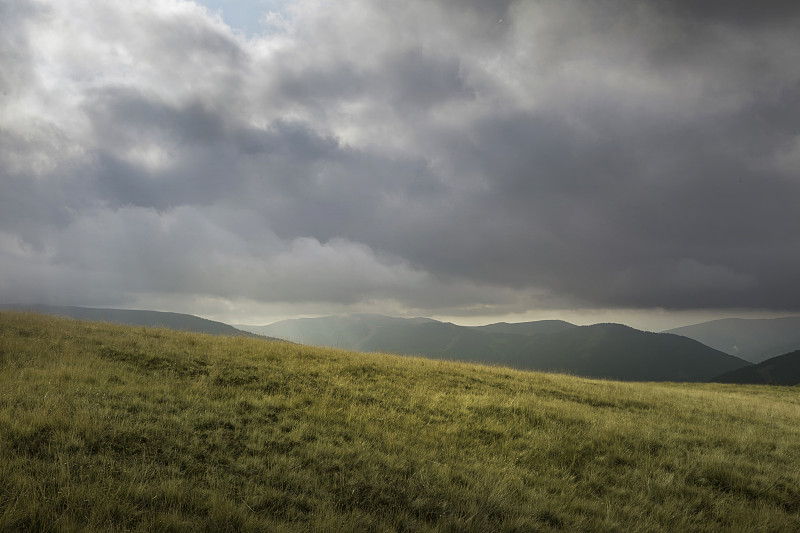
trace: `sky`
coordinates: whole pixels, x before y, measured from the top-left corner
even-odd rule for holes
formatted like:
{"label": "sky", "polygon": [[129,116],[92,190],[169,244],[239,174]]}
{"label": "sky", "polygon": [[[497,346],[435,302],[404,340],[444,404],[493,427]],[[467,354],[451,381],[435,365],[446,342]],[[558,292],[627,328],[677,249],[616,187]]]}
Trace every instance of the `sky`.
{"label": "sky", "polygon": [[436,317],[467,324],[560,317],[578,323],[616,321],[656,330],[723,316],[784,316],[800,314],[800,4],[794,1],[472,0],[264,0],[191,2],[180,0],[13,0],[0,2],[0,302],[152,309],[185,312],[231,323],[265,324],[284,318],[357,312]]}

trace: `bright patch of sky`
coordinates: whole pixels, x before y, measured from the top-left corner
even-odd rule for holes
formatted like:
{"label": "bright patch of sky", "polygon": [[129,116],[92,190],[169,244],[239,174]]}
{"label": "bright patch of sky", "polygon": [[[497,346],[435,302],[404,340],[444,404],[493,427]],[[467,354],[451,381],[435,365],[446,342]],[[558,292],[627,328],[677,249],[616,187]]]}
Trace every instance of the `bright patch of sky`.
{"label": "bright patch of sky", "polygon": [[269,21],[269,13],[275,13],[285,18],[285,10],[291,2],[287,0],[196,0],[197,4],[204,6],[212,13],[218,14],[233,30],[244,33],[248,38],[274,31],[275,27]]}

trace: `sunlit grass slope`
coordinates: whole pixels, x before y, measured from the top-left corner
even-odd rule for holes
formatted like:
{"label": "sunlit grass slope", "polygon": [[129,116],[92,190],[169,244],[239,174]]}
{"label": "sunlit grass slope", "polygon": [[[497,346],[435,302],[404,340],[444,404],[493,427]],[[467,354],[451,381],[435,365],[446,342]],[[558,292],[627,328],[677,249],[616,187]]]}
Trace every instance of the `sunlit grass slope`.
{"label": "sunlit grass slope", "polygon": [[419,359],[311,348],[283,343],[73,321],[33,315],[0,312],[0,531],[475,531],[800,531],[800,389],[757,386],[617,383]]}

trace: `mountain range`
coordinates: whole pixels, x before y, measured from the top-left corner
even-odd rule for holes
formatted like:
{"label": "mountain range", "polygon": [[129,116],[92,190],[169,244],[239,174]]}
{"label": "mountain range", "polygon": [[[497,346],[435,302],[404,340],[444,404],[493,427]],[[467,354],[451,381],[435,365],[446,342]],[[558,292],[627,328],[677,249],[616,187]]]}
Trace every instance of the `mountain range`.
{"label": "mountain range", "polygon": [[154,311],[39,305],[0,305],[0,309],[32,311],[84,320],[112,322],[131,325],[154,326],[219,335],[259,337],[366,352],[384,352],[507,366],[520,369],[559,372],[591,377],[630,381],[713,381],[731,383],[800,384],[800,318],[764,319],[725,319],[675,329],[662,333],[649,333],[619,324],[598,324],[582,327],[558,319],[516,323],[497,323],[480,326],[462,326],[426,318],[399,318],[370,314],[360,314],[287,320],[264,326],[231,325],[186,314]]}
{"label": "mountain range", "polygon": [[500,323],[474,327],[460,326],[424,318],[405,319],[374,315],[359,314],[353,315],[286,320],[265,326],[237,326],[252,332],[307,344],[368,352],[387,352],[502,365],[520,369],[565,372],[589,377],[636,381],[707,381],[721,374],[750,365],[747,361],[711,348],[691,339],[672,334],[643,332],[620,324],[598,324],[590,326],[579,326],[563,321],[540,321],[511,324]]}

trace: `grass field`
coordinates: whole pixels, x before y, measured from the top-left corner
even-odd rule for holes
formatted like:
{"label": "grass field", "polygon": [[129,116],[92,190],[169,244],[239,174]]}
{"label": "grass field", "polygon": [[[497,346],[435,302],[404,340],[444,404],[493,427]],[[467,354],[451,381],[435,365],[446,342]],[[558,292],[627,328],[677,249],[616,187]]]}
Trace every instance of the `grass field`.
{"label": "grass field", "polygon": [[620,383],[378,354],[361,354],[243,338],[224,338],[154,329],[81,322],[29,314],[0,313],[0,531],[775,531],[800,531],[800,389],[759,386]]}

